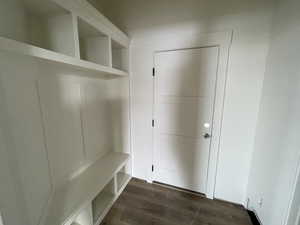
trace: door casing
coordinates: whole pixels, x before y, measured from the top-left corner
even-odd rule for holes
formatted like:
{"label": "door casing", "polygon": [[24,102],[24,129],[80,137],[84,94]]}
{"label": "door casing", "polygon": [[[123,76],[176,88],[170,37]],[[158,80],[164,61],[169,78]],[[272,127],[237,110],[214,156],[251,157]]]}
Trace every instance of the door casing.
{"label": "door casing", "polygon": [[[208,139],[201,137],[206,131],[209,135],[213,133],[212,127],[203,128],[204,123],[212,124],[214,117],[213,112],[215,97],[215,93],[217,74],[216,75],[219,56],[219,46],[213,46],[211,47],[205,47],[172,51],[155,52],[155,68],[154,97],[154,112],[155,124],[153,137],[154,151],[154,155],[153,164],[155,169],[153,172],[153,179],[157,182],[162,182],[169,185],[173,185],[193,191],[206,194],[206,189],[208,166],[211,138]],[[182,57],[183,60],[189,57],[188,55],[194,55],[192,60],[197,60],[198,64],[194,66],[198,66],[205,61],[208,65],[202,65],[207,69],[198,71],[198,76],[205,81],[205,86],[199,85],[198,93],[191,91],[191,88],[185,89],[184,93],[177,89],[178,93],[162,95],[158,84],[164,79],[160,76],[165,73],[159,72],[160,68],[162,57],[172,58]],[[175,172],[160,168],[159,165],[164,166],[160,162],[159,152],[169,152],[161,146],[163,144],[159,141],[162,137],[166,138],[166,132],[169,141],[182,142],[184,140],[185,144],[193,146],[188,151],[184,150],[184,155],[190,158],[189,162],[183,161],[176,167],[179,171]],[[185,113],[191,115],[184,119],[191,125],[196,123],[189,119],[193,118],[198,121],[198,125],[193,129],[189,126],[192,130],[178,129],[166,131],[165,129],[162,135],[159,131],[159,129],[164,116],[157,113],[164,103],[167,108],[172,104],[174,110],[175,103],[179,109],[182,104],[186,104]],[[180,65],[184,67],[186,73],[194,69],[193,64],[186,62],[189,66],[182,65],[176,61],[177,66]],[[165,62],[174,68],[174,62]],[[207,62],[203,59],[204,53],[207,58]],[[188,165],[193,165],[192,171]],[[187,87],[192,83],[188,84],[182,85]],[[161,103],[162,99],[168,102]],[[190,105],[192,100],[194,108]],[[175,83],[168,82],[171,86]],[[171,164],[176,165],[177,164],[175,161]],[[207,70],[211,71],[207,75]],[[177,176],[180,171],[181,176]],[[172,179],[175,183],[170,182]],[[197,150],[193,148],[197,146]],[[168,87],[167,90],[163,90],[168,92]],[[202,121],[200,126],[200,121]]]}
{"label": "door casing", "polygon": [[[212,133],[209,158],[208,167],[208,171],[206,193],[205,193],[208,198],[213,199],[215,195],[215,186],[216,182],[219,153],[223,115],[224,102],[225,98],[225,94],[227,75],[229,55],[233,34],[232,30],[227,32],[224,32],[208,34],[199,36],[197,40],[192,43],[184,42],[180,43],[182,44],[169,42],[168,46],[160,46],[158,45],[153,53],[153,67],[155,68],[154,62],[155,54],[159,52],[170,51],[208,47],[219,47],[219,57],[217,69],[216,92],[215,100],[214,105],[214,118],[212,126]],[[154,75],[153,84],[153,107],[152,116],[155,122],[155,117],[156,113],[154,99],[155,101],[155,87],[157,80]],[[154,162],[154,141],[155,125],[152,130],[152,166]],[[147,182],[153,182],[153,178],[152,168],[149,168],[150,171]]]}

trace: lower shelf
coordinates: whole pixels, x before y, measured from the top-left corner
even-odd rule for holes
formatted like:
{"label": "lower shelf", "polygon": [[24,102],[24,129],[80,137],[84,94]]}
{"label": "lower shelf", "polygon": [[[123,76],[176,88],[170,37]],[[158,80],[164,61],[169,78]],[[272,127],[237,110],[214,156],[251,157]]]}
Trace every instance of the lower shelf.
{"label": "lower shelf", "polygon": [[[119,172],[114,179],[116,179],[118,188],[117,193],[113,194],[108,191],[112,188],[111,187],[110,183],[105,189],[107,189],[103,191],[93,200],[92,204],[93,212],[93,217],[94,225],[99,225],[102,221],[122,192],[130,180],[131,176],[122,172]],[[122,178],[124,179],[119,180],[117,179]],[[114,181],[113,187],[116,183]],[[120,181],[122,182],[117,182]]]}
{"label": "lower shelf", "polygon": [[75,215],[79,214],[85,205],[92,202],[98,195],[100,190],[103,190],[108,183],[113,180],[116,174],[125,165],[129,158],[129,154],[112,152],[107,154],[103,157],[97,161],[83,172],[68,182],[63,186],[57,189],[54,194],[41,224],[48,225],[54,225],[65,224],[65,222],[71,220]]}
{"label": "lower shelf", "polygon": [[107,193],[104,192],[104,193],[99,194],[96,199],[95,198],[92,204],[93,210],[93,221],[95,225],[100,219],[102,220],[104,216],[108,211],[112,205],[114,201],[115,197],[113,194]]}

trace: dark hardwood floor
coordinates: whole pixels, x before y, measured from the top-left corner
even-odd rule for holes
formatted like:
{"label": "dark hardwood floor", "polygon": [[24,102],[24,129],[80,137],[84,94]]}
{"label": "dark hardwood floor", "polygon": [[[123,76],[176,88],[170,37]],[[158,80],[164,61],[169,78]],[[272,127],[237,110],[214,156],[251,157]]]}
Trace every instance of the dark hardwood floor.
{"label": "dark hardwood floor", "polygon": [[252,225],[251,221],[246,210],[241,206],[236,205],[216,200],[210,200],[194,194],[183,192],[153,184],[149,184],[143,181],[135,179],[132,179],[103,221],[100,225]]}

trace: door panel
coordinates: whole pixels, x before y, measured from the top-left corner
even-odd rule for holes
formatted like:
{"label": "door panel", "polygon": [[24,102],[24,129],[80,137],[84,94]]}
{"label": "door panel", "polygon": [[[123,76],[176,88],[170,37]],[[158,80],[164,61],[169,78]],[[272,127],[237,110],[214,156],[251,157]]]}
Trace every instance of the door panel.
{"label": "door panel", "polygon": [[[168,134],[181,135],[191,137],[198,137],[202,136],[202,127],[198,126],[198,124],[203,124],[210,119],[211,111],[209,106],[210,102],[205,98],[197,100],[186,99],[175,101],[169,101],[163,97],[161,97],[163,101],[159,102],[159,107],[158,116],[160,120],[158,124],[160,132],[164,134]],[[199,111],[199,105],[203,106]]]}
{"label": "door panel", "polygon": [[210,139],[202,136],[206,133],[211,134],[215,93],[215,88],[218,58],[218,47],[205,48],[171,51],[156,53],[155,58],[156,75],[155,80],[155,94],[154,117],[156,121],[154,132],[154,180],[156,181],[202,193],[206,193],[206,185],[209,153]]}
{"label": "door panel", "polygon": [[[208,148],[209,142],[205,142],[200,139],[196,139],[179,136],[169,135],[160,135],[160,140],[158,140],[160,147],[165,150],[159,152],[158,158],[159,172],[157,175],[156,180],[164,183],[183,188],[192,190],[196,190],[199,192],[204,192],[204,190],[197,188],[202,186],[200,185],[206,183],[207,162],[208,155],[208,151],[196,151],[199,149]],[[190,173],[187,177],[186,173]]]}
{"label": "door panel", "polygon": [[205,48],[182,50],[165,52],[157,53],[155,56],[156,69],[159,76],[159,94],[163,96],[193,97],[213,95],[216,75],[216,66],[218,51],[218,47],[212,47],[210,48]]}

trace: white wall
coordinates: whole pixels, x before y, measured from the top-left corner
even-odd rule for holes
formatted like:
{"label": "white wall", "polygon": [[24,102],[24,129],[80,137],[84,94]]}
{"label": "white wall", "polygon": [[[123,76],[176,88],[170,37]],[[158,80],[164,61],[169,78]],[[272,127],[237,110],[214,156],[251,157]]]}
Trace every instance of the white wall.
{"label": "white wall", "polygon": [[[271,43],[266,72],[261,103],[256,135],[255,148],[251,169],[251,175],[249,181],[249,187],[250,207],[256,211],[260,219],[264,225],[282,225],[286,223],[288,209],[295,182],[296,171],[299,160],[299,151],[300,141],[299,137],[300,121],[299,119],[300,111],[299,99],[300,95],[300,69],[299,65],[300,51],[300,28],[299,24],[300,18],[300,2],[297,0],[281,0],[274,18]],[[261,208],[258,203],[260,198],[263,198]]]}
{"label": "white wall", "polygon": [[[1,52],[0,55],[0,85],[1,101],[3,105],[1,116],[1,129],[3,129],[3,140],[5,148],[3,158],[10,163],[8,169],[13,176],[13,179],[8,176],[2,181],[9,180],[13,180],[13,187],[18,197],[18,208],[22,210],[22,214],[26,215],[29,218],[25,218],[26,224],[36,224],[48,200],[51,190],[51,183],[48,164],[42,124],[42,120],[40,112],[38,95],[36,91],[37,65],[32,58],[16,56],[16,55]],[[6,209],[5,200],[11,199],[11,190],[5,188],[0,197],[0,207]],[[3,212],[4,221],[10,221],[9,212],[5,211]],[[16,212],[15,218],[20,215]]]}
{"label": "white wall", "polygon": [[188,0],[184,1],[178,0],[149,1],[129,0],[101,0],[99,9],[117,25],[129,34],[135,47],[132,52],[132,84],[133,128],[134,176],[144,179],[148,178],[151,172],[152,136],[151,120],[152,116],[152,97],[153,93],[151,71],[153,64],[152,54],[154,50],[151,44],[146,47],[145,43],[160,42],[160,45],[171,40],[188,40],[192,42],[197,34],[215,31],[234,30],[233,43],[230,56],[222,135],[215,197],[238,203],[245,203],[250,162],[254,141],[254,135],[255,131],[266,58],[268,47],[270,25],[273,3],[272,1],[244,0],[219,1],[205,0]]}
{"label": "white wall", "polygon": [[[1,180],[5,180],[5,182],[2,181],[0,188],[0,194],[1,198],[0,211],[1,215],[0,222],[1,225],[1,221],[4,220],[3,223],[5,222],[8,224],[21,224],[25,222],[23,221],[28,221],[22,212],[24,211],[20,204],[20,201],[18,201],[20,194],[17,189],[17,184],[16,179],[14,179],[13,173],[11,168],[11,164],[12,160],[8,156],[8,149],[4,142],[4,132],[2,127],[0,127],[0,174]],[[3,104],[1,100],[1,105],[0,109],[4,109],[3,108]],[[1,113],[1,119],[3,114],[3,110],[1,110],[0,115]],[[8,198],[4,198],[1,196],[9,196]],[[5,214],[7,218],[2,218]],[[4,122],[1,120],[1,124]]]}

